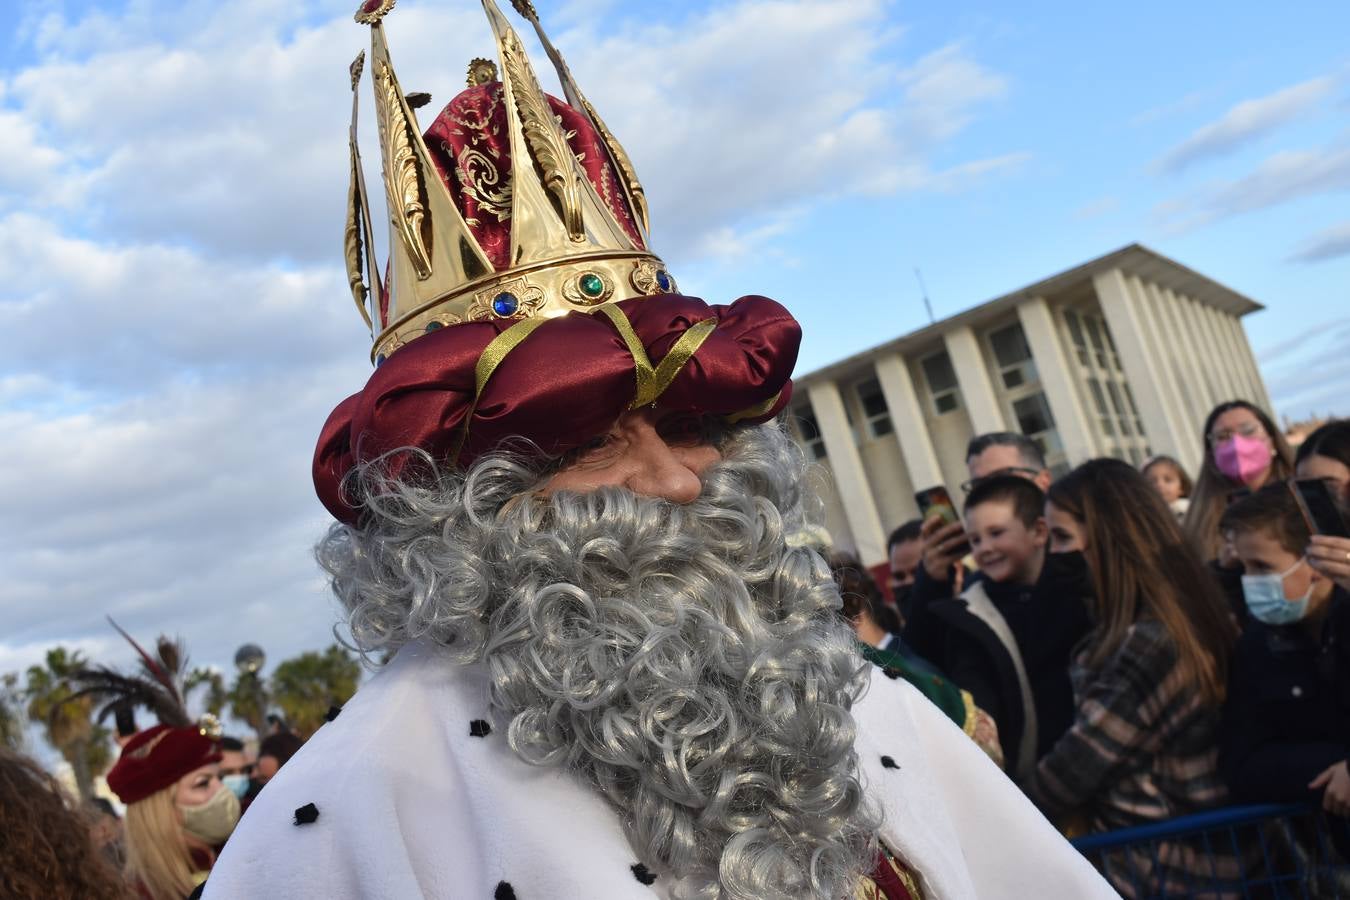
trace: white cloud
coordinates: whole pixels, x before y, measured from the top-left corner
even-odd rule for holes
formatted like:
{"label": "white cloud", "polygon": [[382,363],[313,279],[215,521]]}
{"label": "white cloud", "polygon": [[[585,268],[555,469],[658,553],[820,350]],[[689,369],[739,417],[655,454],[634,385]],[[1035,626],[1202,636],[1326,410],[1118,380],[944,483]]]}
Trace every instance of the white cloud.
{"label": "white cloud", "polygon": [[[929,171],[931,151],[968,125],[976,108],[1005,94],[1006,81],[981,65],[959,44],[943,47],[900,69],[885,62],[891,38],[881,0],[746,0],[672,24],[620,21],[617,32],[597,33],[589,23],[557,35],[581,83],[630,151],[652,198],[659,250],[674,257],[709,245],[708,236],[790,207],[841,193],[945,188],[967,171],[960,161],[944,172]],[[80,210],[82,221],[127,240],[185,243],[232,257],[330,261],[336,256],[345,199],[345,127],[350,101],[345,67],[367,39],[345,10],[315,26],[260,0],[248,11],[190,3],[200,25],[180,11],[159,22],[157,4],[133,4],[120,21],[96,14],[74,22],[48,15],[37,30],[51,57],[13,77],[13,101],[81,163],[89,180]],[[490,53],[490,35],[477,12],[404,3],[386,24],[404,88],[431,90],[438,106],[462,86],[460,60]],[[170,47],[151,36],[172,34]],[[239,28],[250,12],[258,21]],[[379,159],[372,142],[365,156]]]}
{"label": "white cloud", "polygon": [[1350,142],[1343,142],[1316,150],[1302,151],[1281,151],[1270,156],[1250,173],[1237,179],[1215,182],[1189,196],[1159,204],[1154,211],[1156,217],[1177,232],[1189,230],[1223,218],[1268,208],[1305,197],[1350,189]]}
{"label": "white cloud", "polygon": [[1247,143],[1257,139],[1294,120],[1314,107],[1333,90],[1336,82],[1330,77],[1321,77],[1300,83],[1263,97],[1243,101],[1233,106],[1220,118],[1199,128],[1185,140],[1162,156],[1155,164],[1157,171],[1178,172],[1196,162],[1230,153]]}
{"label": "white cloud", "polygon": [[1296,420],[1319,415],[1350,416],[1345,387],[1350,381],[1350,356],[1344,351],[1350,340],[1350,319],[1345,317],[1310,325],[1306,333],[1284,341],[1260,354],[1261,367],[1273,401],[1280,414]]}
{"label": "white cloud", "polygon": [[1291,255],[1290,260],[1305,263],[1321,262],[1350,255],[1350,221],[1344,221],[1327,228],[1311,236]]}
{"label": "white cloud", "polygon": [[1108,195],[1090,201],[1077,209],[1072,213],[1072,217],[1077,220],[1089,220],[1099,218],[1114,212],[1120,207],[1119,197]]}
{"label": "white cloud", "polygon": [[0,606],[7,611],[5,647],[107,636],[104,614],[111,614],[135,635],[152,637],[157,631],[181,632],[200,662],[226,662],[236,644],[255,638],[284,653],[324,643],[334,616],[308,551],[326,520],[309,484],[309,459],[316,433],[332,402],[332,370],[257,379],[240,385],[170,384],[152,395],[60,416],[0,411],[0,427],[7,436],[6,466],[0,472],[0,531],[9,536],[0,550]]}
{"label": "white cloud", "polygon": [[0,212],[22,200],[31,203],[39,203],[53,199],[58,192],[54,179],[63,160],[61,152],[41,142],[33,122],[16,113],[0,108],[0,134],[5,136],[0,142]]}
{"label": "white cloud", "polygon": [[[351,0],[132,1],[118,11],[65,15],[33,0],[18,32],[35,59],[0,81],[0,178],[23,207],[0,206],[0,333],[10,336],[0,366],[0,428],[6,436],[6,466],[0,470],[0,605],[7,613],[0,672],[60,640],[103,652],[116,645],[102,616],[110,612],[137,637],[181,632],[198,661],[226,665],[237,643],[257,639],[274,658],[326,643],[335,617],[309,550],[327,520],[310,485],[309,458],[322,420],[369,373],[365,339],[342,272],[339,246],[346,191],[347,65],[369,37],[351,22]],[[556,37],[588,94],[629,149],[653,201],[658,251],[717,262],[737,253],[778,254],[774,244],[819,202],[842,194],[953,189],[1017,166],[1024,154],[931,162],[981,107],[1005,94],[1007,84],[958,43],[895,66],[885,0],[741,0],[711,13],[688,13],[676,24],[610,17],[604,34],[583,11],[611,0],[577,0]],[[491,53],[490,34],[477,11],[403,0],[385,25],[405,90],[429,90],[442,105],[462,86],[464,61]],[[374,117],[366,94],[362,125],[369,133]],[[380,154],[369,141],[364,152],[372,166]]]}
{"label": "white cloud", "polygon": [[194,372],[199,376],[227,377],[258,370],[297,369],[339,357],[358,356],[364,329],[352,304],[343,273],[332,267],[303,270],[238,265],[228,260],[207,259],[188,249],[143,244],[120,247],[69,237],[45,220],[17,213],[0,220],[0,332],[29,337],[13,342],[0,366],[0,373],[38,370],[88,389],[142,391],[170,373]]}

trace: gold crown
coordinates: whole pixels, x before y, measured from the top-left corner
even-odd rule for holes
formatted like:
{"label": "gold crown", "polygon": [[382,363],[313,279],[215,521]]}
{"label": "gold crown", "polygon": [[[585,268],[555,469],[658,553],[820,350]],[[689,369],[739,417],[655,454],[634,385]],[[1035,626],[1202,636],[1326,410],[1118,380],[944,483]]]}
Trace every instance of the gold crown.
{"label": "gold crown", "polygon": [[[439,328],[473,321],[549,317],[675,289],[662,261],[647,250],[648,214],[643,190],[626,153],[577,87],[563,59],[544,34],[530,0],[511,0],[517,12],[531,22],[558,74],[567,103],[589,123],[603,147],[622,195],[618,200],[631,214],[633,232],[627,230],[593,185],[538,82],[518,37],[493,0],[481,0],[496,38],[511,160],[511,183],[497,195],[505,200],[500,216],[510,221],[509,266],[494,268],[434,163],[413,111],[428,101],[426,95],[405,95],[395,75],[381,22],[396,0],[368,0],[356,11],[356,22],[372,26],[371,66],[390,227],[387,282],[370,257],[374,239],[356,135],[357,89],[364,65],[364,51],[351,66],[353,105],[349,142],[352,161],[344,252],[354,299],[372,333],[375,364],[411,341]],[[477,59],[469,67],[469,87],[497,79],[490,61]]]}

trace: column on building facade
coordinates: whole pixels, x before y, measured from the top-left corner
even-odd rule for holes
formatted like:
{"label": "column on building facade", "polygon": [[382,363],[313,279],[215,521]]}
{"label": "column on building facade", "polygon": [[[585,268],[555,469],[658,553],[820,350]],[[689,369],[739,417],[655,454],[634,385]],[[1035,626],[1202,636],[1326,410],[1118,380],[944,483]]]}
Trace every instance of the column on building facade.
{"label": "column on building facade", "polygon": [[942,484],[944,480],[938,458],[927,430],[925,416],[906,362],[898,353],[890,353],[875,359],[875,371],[894,425],[894,432],[899,443],[910,482],[916,489]]}
{"label": "column on building facade", "polygon": [[1159,350],[1165,358],[1176,401],[1175,410],[1181,421],[1190,422],[1204,412],[1196,412],[1204,403],[1196,397],[1186,355],[1181,345],[1179,323],[1172,305],[1162,295],[1157,284],[1141,279],[1139,284],[1153,317],[1159,340]]}
{"label": "column on building facade", "polygon": [[1206,317],[1219,349],[1224,372],[1238,398],[1250,400],[1252,388],[1238,364],[1238,348],[1234,345],[1227,320],[1229,316],[1206,304],[1204,308]]}
{"label": "column on building facade", "polygon": [[1036,369],[1069,463],[1075,465],[1099,454],[1090,418],[1086,415],[1076,386],[1081,380],[1077,364],[1065,353],[1058,329],[1048,303],[1041,297],[1031,297],[1018,305],[1019,320],[1036,365]]}
{"label": "column on building facade", "polygon": [[1199,311],[1199,305],[1195,300],[1184,294],[1175,294],[1179,307],[1186,322],[1197,352],[1197,364],[1209,395],[1209,409],[1228,399],[1230,390],[1219,376],[1214,343],[1207,331],[1204,321]]}
{"label": "column on building facade", "polygon": [[885,534],[863,463],[845,412],[842,395],[833,381],[810,384],[808,395],[825,447],[834,479],[836,492],[852,533],[860,560],[867,567],[886,561]]}
{"label": "column on building facade", "polygon": [[1143,419],[1150,445],[1154,452],[1180,456],[1187,441],[1172,409],[1173,405],[1165,374],[1154,354],[1154,345],[1158,338],[1151,324],[1151,319],[1119,268],[1094,275],[1094,286],[1100,306],[1120,354],[1122,365]]}
{"label": "column on building facade", "polygon": [[1176,384],[1177,372],[1172,363],[1171,349],[1166,334],[1167,329],[1158,306],[1141,278],[1132,275],[1125,278],[1126,287],[1133,299],[1145,325],[1147,338],[1145,347],[1154,367],[1154,381],[1159,384],[1165,412],[1172,425],[1173,432],[1179,436],[1178,452],[1190,442],[1183,437],[1189,433],[1191,418]]}
{"label": "column on building facade", "polygon": [[1217,390],[1219,397],[1215,405],[1238,398],[1242,392],[1241,386],[1233,379],[1224,355],[1223,346],[1215,329],[1210,307],[1194,298],[1187,297],[1188,304],[1196,323],[1196,335],[1206,355],[1208,372]]}
{"label": "column on building facade", "polygon": [[1253,402],[1259,404],[1275,417],[1275,411],[1272,405],[1265,383],[1241,318],[1234,316],[1230,318],[1230,326],[1233,331],[1235,340],[1242,352],[1242,360],[1254,387],[1254,393]]}
{"label": "column on building facade", "polygon": [[1235,375],[1242,385],[1244,391],[1243,396],[1258,405],[1262,405],[1261,397],[1261,387],[1259,379],[1249,364],[1249,357],[1245,345],[1245,336],[1240,333],[1236,316],[1221,312],[1220,319],[1227,345],[1231,348],[1231,365]]}
{"label": "column on building facade", "polygon": [[954,369],[975,435],[1009,430],[977,339],[972,329],[967,326],[961,326],[950,331],[944,335],[944,343]]}
{"label": "column on building facade", "polygon": [[1253,403],[1268,410],[1268,404],[1264,399],[1264,388],[1258,372],[1253,364],[1249,346],[1236,316],[1218,311],[1218,324],[1230,353],[1229,364],[1235,377],[1243,389],[1243,397]]}
{"label": "column on building facade", "polygon": [[1210,409],[1218,402],[1209,380],[1205,376],[1201,352],[1195,338],[1193,325],[1184,307],[1184,299],[1176,296],[1170,288],[1160,287],[1158,293],[1160,302],[1170,313],[1185,377],[1188,381],[1193,402],[1192,413],[1197,430]]}

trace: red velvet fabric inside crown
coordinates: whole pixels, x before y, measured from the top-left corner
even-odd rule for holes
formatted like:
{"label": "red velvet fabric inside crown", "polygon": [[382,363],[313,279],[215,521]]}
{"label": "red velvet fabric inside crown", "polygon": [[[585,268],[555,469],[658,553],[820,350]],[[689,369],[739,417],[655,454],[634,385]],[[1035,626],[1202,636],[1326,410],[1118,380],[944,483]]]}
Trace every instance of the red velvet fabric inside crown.
{"label": "red velvet fabric inside crown", "polygon": [[[404,447],[420,448],[437,460],[462,468],[509,439],[525,437],[550,456],[560,455],[607,431],[634,399],[637,387],[633,356],[611,321],[602,315],[576,312],[546,321],[500,362],[475,405],[475,366],[488,343],[517,320],[474,322],[444,328],[419,338],[392,355],[372,375],[364,390],[339,404],[324,425],[315,454],[313,472],[318,496],[335,518],[355,525],[359,514],[343,495],[342,480],[354,465]],[[769,298],[747,295],[728,305],[711,306],[698,299],[676,295],[659,295],[618,302],[655,367],[690,326],[712,316],[718,324],[658,399],[656,407],[717,416],[734,416],[774,400],[761,414],[740,420],[749,423],[768,421],[790,401],[792,372],[800,343],[800,326],[784,307]],[[457,459],[449,460],[471,412],[468,433]],[[389,461],[390,474],[398,475],[410,460],[396,456]]]}
{"label": "red velvet fabric inside crown", "polygon": [[105,777],[109,786],[124,804],[136,803],[176,783],[179,779],[200,767],[221,760],[220,743],[203,735],[196,726],[178,728],[156,725],[137,734],[125,745],[118,760]]}
{"label": "red velvet fabric inside crown", "polygon": [[[494,82],[466,89],[454,98],[442,111],[423,135],[432,159],[478,243],[498,272],[510,266],[510,230],[512,157],[501,83]],[[645,249],[604,144],[585,115],[555,97],[547,96],[553,112],[561,121],[562,131],[594,188],[639,249]]]}

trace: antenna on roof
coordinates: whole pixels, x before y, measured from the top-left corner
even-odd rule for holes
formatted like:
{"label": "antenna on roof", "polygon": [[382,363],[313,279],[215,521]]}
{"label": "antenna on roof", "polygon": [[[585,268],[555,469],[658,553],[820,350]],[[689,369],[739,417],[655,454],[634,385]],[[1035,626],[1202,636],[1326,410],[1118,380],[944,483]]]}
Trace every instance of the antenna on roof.
{"label": "antenna on roof", "polygon": [[936,321],[920,269],[916,266],[914,271],[921,290],[923,301],[930,320],[930,324]]}

